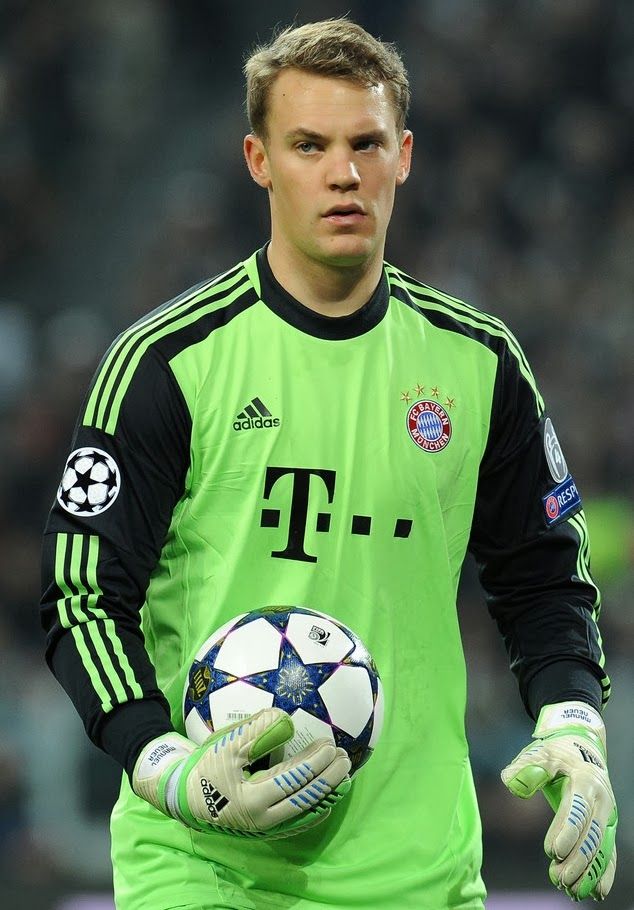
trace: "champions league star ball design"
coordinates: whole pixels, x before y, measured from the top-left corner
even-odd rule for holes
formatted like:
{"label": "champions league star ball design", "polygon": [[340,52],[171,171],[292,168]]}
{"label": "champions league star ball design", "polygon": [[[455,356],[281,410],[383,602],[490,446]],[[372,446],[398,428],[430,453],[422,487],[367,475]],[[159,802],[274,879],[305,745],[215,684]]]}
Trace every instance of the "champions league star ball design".
{"label": "champions league star ball design", "polygon": [[201,646],[190,669],[184,692],[184,717],[187,736],[200,744],[214,731],[247,717],[266,707],[276,706],[286,711],[293,719],[295,730],[293,739],[271,755],[271,764],[291,757],[315,739],[327,737],[346,750],[351,760],[353,775],[369,759],[380,733],[383,719],[383,691],[374,661],[361,640],[349,629],[331,617],[305,608],[276,606],[264,608],[236,617],[224,625]]}
{"label": "champions league star ball design", "polygon": [[108,509],[116,499],[120,489],[120,474],[117,464],[109,454],[102,450],[90,447],[83,447],[72,452],[67,461],[61,483],[57,493],[57,500],[66,511],[76,516],[93,516]]}

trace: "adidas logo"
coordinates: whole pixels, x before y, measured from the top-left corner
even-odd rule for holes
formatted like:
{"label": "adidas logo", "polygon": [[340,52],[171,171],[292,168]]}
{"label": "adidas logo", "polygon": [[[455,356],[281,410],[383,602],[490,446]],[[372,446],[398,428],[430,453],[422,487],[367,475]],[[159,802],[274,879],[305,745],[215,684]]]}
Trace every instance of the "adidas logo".
{"label": "adidas logo", "polygon": [[229,804],[230,800],[220,793],[218,789],[205,778],[201,778],[200,782],[204,801],[212,818],[217,819],[221,811]]}
{"label": "adidas logo", "polygon": [[255,397],[237,416],[233,423],[233,428],[237,431],[258,428],[265,428],[276,427],[280,425],[280,419],[272,417],[271,413],[259,398]]}

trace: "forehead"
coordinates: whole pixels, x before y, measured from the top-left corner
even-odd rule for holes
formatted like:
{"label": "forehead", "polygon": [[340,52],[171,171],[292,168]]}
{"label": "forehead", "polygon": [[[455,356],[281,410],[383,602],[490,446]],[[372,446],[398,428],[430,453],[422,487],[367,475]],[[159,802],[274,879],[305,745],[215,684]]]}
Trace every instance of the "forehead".
{"label": "forehead", "polygon": [[269,132],[286,132],[301,127],[321,132],[345,128],[355,132],[376,128],[395,129],[395,114],[389,90],[384,84],[367,87],[341,77],[322,76],[297,69],[286,69],[279,74],[271,87],[269,94],[267,124]]}

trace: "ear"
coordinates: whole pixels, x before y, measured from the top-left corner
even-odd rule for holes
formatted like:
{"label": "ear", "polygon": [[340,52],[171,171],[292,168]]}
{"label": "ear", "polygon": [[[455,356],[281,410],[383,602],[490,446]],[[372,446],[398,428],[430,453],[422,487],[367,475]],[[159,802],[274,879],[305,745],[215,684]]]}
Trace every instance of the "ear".
{"label": "ear", "polygon": [[408,130],[404,130],[399,155],[399,164],[396,177],[396,182],[397,186],[403,185],[408,176],[410,171],[413,146],[413,136],[412,132]]}
{"label": "ear", "polygon": [[254,134],[250,133],[245,136],[243,146],[244,154],[247,166],[254,181],[264,188],[270,189],[271,185],[271,180],[269,175],[268,158],[264,144],[260,138]]}

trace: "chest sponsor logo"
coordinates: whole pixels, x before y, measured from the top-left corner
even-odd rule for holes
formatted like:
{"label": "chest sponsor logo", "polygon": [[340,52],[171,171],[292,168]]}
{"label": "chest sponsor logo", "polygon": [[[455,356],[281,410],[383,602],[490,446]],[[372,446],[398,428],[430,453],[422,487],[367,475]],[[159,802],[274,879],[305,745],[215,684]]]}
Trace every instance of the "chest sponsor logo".
{"label": "chest sponsor logo", "polygon": [[575,483],[569,474],[563,483],[561,483],[542,498],[546,518],[548,525],[552,525],[559,519],[568,514],[574,509],[581,504],[581,499]]}
{"label": "chest sponsor logo", "polygon": [[[346,511],[342,514],[335,503],[336,471],[329,469],[267,466],[263,493],[267,506],[261,509],[260,527],[264,529],[284,529],[282,533],[283,548],[271,550],[270,557],[312,563],[318,562],[318,556],[305,550],[307,533],[313,531],[320,535],[332,533],[331,518],[340,533],[348,533],[358,540],[377,534],[384,535],[403,540],[409,538],[414,523],[412,518],[383,516],[374,523],[372,515]],[[316,624],[311,630],[309,636],[311,640],[326,644],[327,633]],[[274,507],[279,496],[285,508]],[[343,502],[348,500],[344,495]]]}
{"label": "chest sponsor logo", "polygon": [[408,432],[412,440],[418,447],[427,452],[434,453],[442,450],[449,444],[452,434],[452,424],[446,409],[439,403],[430,399],[425,399],[415,402],[409,409],[406,420]]}
{"label": "chest sponsor logo", "polygon": [[264,404],[259,397],[254,397],[236,417],[233,423],[234,430],[239,431],[277,427],[280,425],[280,419],[273,416],[269,410]]}
{"label": "chest sponsor logo", "polygon": [[568,468],[558,439],[553,426],[551,419],[547,418],[544,425],[544,447],[545,455],[550,472],[553,479],[556,483],[562,483],[568,475]]}

